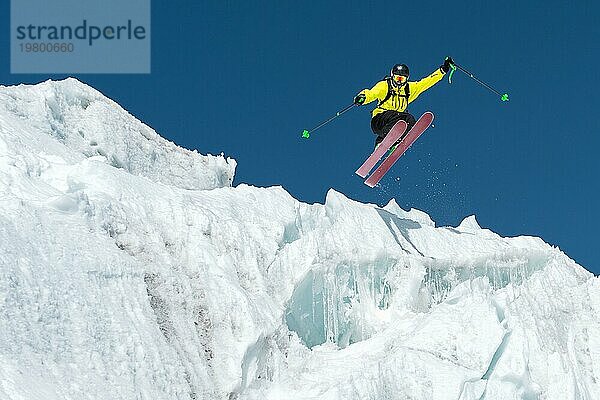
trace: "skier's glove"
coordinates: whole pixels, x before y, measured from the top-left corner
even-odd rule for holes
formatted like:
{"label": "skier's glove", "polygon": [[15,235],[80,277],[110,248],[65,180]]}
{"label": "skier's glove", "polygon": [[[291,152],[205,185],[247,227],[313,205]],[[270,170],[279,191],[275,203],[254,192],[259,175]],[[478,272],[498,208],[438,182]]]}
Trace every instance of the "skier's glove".
{"label": "skier's glove", "polygon": [[356,96],[355,96],[354,100],[354,104],[360,106],[364,103],[366,99],[366,95],[362,93],[361,93]]}
{"label": "skier's glove", "polygon": [[451,65],[455,64],[454,63],[453,59],[449,56],[447,57],[446,57],[444,62],[442,66],[440,67],[443,72],[446,73],[450,70]]}

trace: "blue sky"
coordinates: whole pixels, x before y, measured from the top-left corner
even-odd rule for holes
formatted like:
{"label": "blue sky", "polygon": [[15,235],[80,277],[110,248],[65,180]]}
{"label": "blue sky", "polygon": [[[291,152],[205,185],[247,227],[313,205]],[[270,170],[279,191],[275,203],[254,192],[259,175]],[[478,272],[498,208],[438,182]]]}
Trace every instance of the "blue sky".
{"label": "blue sky", "polygon": [[[590,271],[600,273],[596,250],[600,212],[597,206],[600,137],[595,112],[600,106],[596,78],[600,70],[598,18],[600,7],[597,2],[521,1],[485,2],[339,2],[315,3],[271,1],[208,1],[152,2],[152,73],[148,75],[78,75],[79,79],[99,89],[170,140],[203,153],[223,153],[239,161],[235,182],[262,186],[281,185],[300,201],[322,203],[330,187],[356,200],[384,205],[393,197],[404,208],[424,209],[440,225],[456,225],[465,217],[474,213],[481,225],[504,235],[535,235],[559,247]],[[497,89],[511,93],[507,104],[459,72],[450,86],[446,79],[425,93],[408,109],[417,116],[429,109],[436,115],[434,124],[398,162],[379,188],[369,189],[354,172],[371,151],[374,137],[369,128],[371,106],[354,109],[305,140],[300,137],[301,130],[314,126],[348,104],[359,90],[374,84],[396,63],[407,63],[411,69],[411,79],[419,79],[440,66],[446,54]],[[0,39],[1,58],[0,77],[1,84],[32,83],[65,75],[10,75],[8,5],[3,1],[0,10],[7,24]]]}

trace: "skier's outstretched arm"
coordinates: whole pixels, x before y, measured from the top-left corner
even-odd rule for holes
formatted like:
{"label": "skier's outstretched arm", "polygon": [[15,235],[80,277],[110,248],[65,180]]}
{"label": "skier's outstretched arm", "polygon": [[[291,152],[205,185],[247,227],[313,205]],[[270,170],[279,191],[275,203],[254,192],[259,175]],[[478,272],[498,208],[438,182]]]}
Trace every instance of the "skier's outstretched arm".
{"label": "skier's outstretched arm", "polygon": [[380,81],[374,86],[370,89],[365,89],[358,93],[354,100],[355,104],[360,105],[367,104],[375,100],[383,100],[387,94],[388,89],[386,81]]}
{"label": "skier's outstretched arm", "polygon": [[431,74],[428,76],[416,82],[410,82],[410,94],[409,103],[413,101],[422,93],[434,85],[441,80],[445,74],[449,71],[450,66],[453,62],[452,58],[446,57],[443,65],[442,65]]}
{"label": "skier's outstretched arm", "polygon": [[439,67],[433,73],[426,77],[416,82],[410,82],[410,94],[409,103],[413,101],[422,93],[434,85],[438,82],[443,79],[444,74]]}

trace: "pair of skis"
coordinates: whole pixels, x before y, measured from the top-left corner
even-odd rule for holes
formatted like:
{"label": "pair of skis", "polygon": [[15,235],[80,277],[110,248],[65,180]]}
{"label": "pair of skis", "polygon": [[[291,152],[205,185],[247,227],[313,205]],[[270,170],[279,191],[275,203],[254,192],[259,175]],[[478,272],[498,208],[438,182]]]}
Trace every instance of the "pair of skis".
{"label": "pair of skis", "polygon": [[[390,153],[374,172],[365,180],[365,184],[370,187],[374,187],[391,168],[394,164],[431,124],[434,118],[434,114],[428,111],[423,114],[408,133],[402,137],[407,127],[407,123],[401,120],[395,124],[380,144],[360,167],[357,169],[356,174],[365,178],[387,151],[391,149]],[[398,140],[400,141],[397,146],[393,148]]]}

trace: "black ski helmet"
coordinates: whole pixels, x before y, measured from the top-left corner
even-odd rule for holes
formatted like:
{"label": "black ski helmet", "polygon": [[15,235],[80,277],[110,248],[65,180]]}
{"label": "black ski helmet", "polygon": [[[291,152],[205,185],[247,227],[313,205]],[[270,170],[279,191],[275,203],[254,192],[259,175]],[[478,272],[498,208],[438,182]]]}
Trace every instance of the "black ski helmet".
{"label": "black ski helmet", "polygon": [[404,76],[407,78],[409,77],[409,69],[407,65],[403,64],[397,64],[392,67],[390,74],[391,76],[395,75],[399,75]]}

